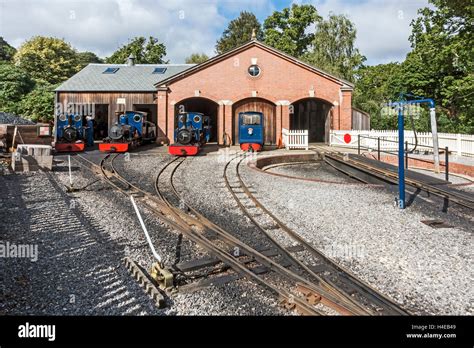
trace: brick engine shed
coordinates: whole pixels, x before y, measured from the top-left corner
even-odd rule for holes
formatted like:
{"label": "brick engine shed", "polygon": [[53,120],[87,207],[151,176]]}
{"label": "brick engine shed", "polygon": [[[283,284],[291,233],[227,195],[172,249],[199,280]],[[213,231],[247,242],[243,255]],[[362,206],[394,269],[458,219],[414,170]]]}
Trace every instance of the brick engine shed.
{"label": "brick engine shed", "polygon": [[330,130],[351,130],[354,123],[353,117],[361,117],[360,113],[354,112],[352,108],[352,84],[309,65],[256,40],[252,40],[247,43],[198,65],[174,64],[149,65],[133,64],[90,64],[56,89],[56,101],[63,104],[94,104],[94,117],[110,126],[115,122],[115,112],[129,110],[148,111],[149,120],[157,124],[159,141],[172,144],[176,114],[183,111],[203,112],[211,117],[213,126],[212,141],[221,144],[236,144],[238,139],[237,114],[243,111],[259,111],[265,114],[265,144],[270,145],[280,145],[282,140],[282,129],[308,129],[310,142],[327,142]]}

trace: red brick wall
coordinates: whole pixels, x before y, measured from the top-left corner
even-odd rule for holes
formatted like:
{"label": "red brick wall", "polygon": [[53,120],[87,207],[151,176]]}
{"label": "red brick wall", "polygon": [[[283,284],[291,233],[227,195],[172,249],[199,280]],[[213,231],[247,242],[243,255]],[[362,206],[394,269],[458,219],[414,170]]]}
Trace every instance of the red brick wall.
{"label": "red brick wall", "polygon": [[[216,101],[229,101],[233,104],[243,99],[252,97],[252,91],[257,91],[257,98],[263,98],[277,105],[278,101],[286,101],[292,103],[304,98],[308,98],[310,89],[314,89],[314,97],[326,100],[335,106],[333,125],[334,129],[351,129],[351,91],[340,91],[341,84],[276,55],[258,46],[251,46],[246,50],[238,53],[180,80],[173,82],[169,85],[168,100],[168,108],[167,134],[169,138],[174,128],[174,118],[170,106],[174,105],[187,98],[194,97],[196,89],[200,91],[200,96]],[[281,121],[277,119],[276,128],[289,126],[288,105],[282,105],[283,110],[277,111],[277,116],[282,115]],[[226,120],[221,120],[225,126],[219,129],[231,129],[227,122],[232,122],[232,105],[226,105],[223,113]],[[261,71],[259,77],[251,77],[247,71],[252,62],[252,58],[256,58]],[[166,127],[163,118],[165,107],[158,105],[158,115],[160,128]],[[158,104],[162,103],[163,99],[158,99]],[[218,134],[218,138],[222,139],[222,134]],[[278,139],[282,134],[277,134]]]}

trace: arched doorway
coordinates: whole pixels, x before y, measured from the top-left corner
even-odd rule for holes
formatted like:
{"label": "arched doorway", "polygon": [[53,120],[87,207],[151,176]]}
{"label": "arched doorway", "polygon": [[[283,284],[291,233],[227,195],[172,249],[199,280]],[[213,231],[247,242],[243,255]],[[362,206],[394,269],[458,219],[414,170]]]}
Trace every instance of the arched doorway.
{"label": "arched doorway", "polygon": [[175,126],[177,122],[176,116],[181,112],[197,112],[202,113],[205,115],[210,116],[211,122],[212,127],[211,132],[210,142],[217,142],[218,116],[218,104],[215,102],[209,99],[201,97],[192,97],[183,100],[175,104]]}
{"label": "arched doorway", "polygon": [[333,105],[330,103],[324,100],[316,98],[305,98],[293,103],[293,107],[289,110],[294,112],[290,114],[290,129],[308,130],[309,142],[327,142],[331,124],[331,112]]}
{"label": "arched doorway", "polygon": [[237,102],[233,104],[233,134],[232,136],[234,144],[239,144],[238,127],[238,116],[240,112],[254,111],[258,112],[262,112],[264,115],[264,133],[265,145],[276,145],[276,114],[275,110],[276,106],[271,102],[265,99],[261,98],[248,98]]}

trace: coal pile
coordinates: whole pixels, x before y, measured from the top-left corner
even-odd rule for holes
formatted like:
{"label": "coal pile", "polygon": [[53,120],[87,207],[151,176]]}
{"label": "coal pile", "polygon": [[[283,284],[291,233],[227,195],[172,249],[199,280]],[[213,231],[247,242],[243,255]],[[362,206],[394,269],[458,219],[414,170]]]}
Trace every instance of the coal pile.
{"label": "coal pile", "polygon": [[0,124],[12,124],[27,125],[31,125],[36,123],[32,121],[27,119],[26,119],[14,114],[4,112],[0,112]]}

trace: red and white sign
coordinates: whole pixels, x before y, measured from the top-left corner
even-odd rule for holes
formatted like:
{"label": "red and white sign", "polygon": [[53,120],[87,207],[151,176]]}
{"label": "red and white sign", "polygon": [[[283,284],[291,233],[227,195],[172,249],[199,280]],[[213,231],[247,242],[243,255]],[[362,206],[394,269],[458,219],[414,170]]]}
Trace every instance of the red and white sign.
{"label": "red and white sign", "polygon": [[350,144],[352,140],[352,138],[350,134],[349,133],[345,133],[347,134],[344,134],[344,141],[346,144]]}
{"label": "red and white sign", "polygon": [[51,130],[49,126],[38,126],[38,135],[41,136],[51,136]]}

